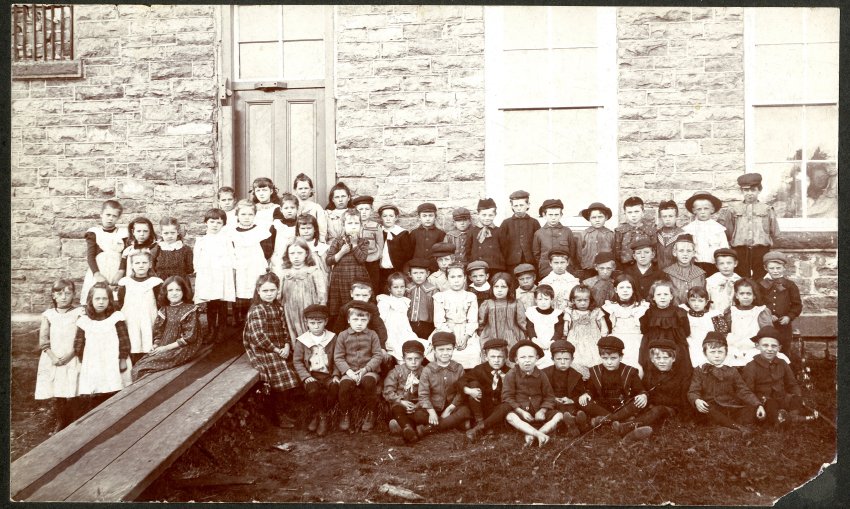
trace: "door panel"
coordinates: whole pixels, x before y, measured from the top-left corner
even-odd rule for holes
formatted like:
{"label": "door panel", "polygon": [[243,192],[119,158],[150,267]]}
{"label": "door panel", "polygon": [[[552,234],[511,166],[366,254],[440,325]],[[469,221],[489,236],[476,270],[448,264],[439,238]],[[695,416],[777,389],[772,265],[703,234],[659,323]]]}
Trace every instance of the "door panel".
{"label": "door panel", "polygon": [[267,177],[273,180],[281,192],[290,190],[293,178],[302,172],[311,177],[317,191],[325,189],[324,102],[324,89],[269,90],[234,91],[234,145],[237,162],[235,184],[239,196],[246,196],[252,181],[258,177]]}

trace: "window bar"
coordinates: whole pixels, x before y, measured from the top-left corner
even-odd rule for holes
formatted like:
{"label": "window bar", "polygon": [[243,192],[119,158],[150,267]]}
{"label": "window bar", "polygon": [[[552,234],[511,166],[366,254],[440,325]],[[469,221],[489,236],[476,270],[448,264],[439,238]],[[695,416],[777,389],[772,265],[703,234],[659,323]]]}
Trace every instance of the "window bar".
{"label": "window bar", "polygon": [[18,10],[17,6],[12,6],[13,24],[13,39],[12,41],[14,50],[13,53],[13,60],[19,60],[18,47],[17,27],[18,15]]}
{"label": "window bar", "polygon": [[43,49],[42,58],[45,62],[47,59],[47,9],[46,5],[42,5],[42,51]]}
{"label": "window bar", "polygon": [[26,24],[27,8],[24,4],[21,8],[20,14],[22,14],[21,26],[22,44],[23,48],[22,49],[23,52],[20,59],[25,60],[26,58]]}
{"label": "window bar", "polygon": [[60,59],[63,60],[65,59],[65,10],[64,6],[60,8]]}
{"label": "window bar", "polygon": [[74,55],[74,7],[72,3],[69,7],[70,11],[69,20],[70,35],[69,38],[70,52],[69,59],[73,61]]}
{"label": "window bar", "polygon": [[50,11],[51,15],[50,16],[51,38],[51,54],[52,60],[56,60],[55,49],[56,51],[55,37],[56,33],[55,28],[55,7],[51,6]]}
{"label": "window bar", "polygon": [[37,46],[36,15],[36,5],[32,3],[32,13],[31,11],[33,29],[32,33],[33,37],[32,46],[32,59],[35,60],[37,59]]}

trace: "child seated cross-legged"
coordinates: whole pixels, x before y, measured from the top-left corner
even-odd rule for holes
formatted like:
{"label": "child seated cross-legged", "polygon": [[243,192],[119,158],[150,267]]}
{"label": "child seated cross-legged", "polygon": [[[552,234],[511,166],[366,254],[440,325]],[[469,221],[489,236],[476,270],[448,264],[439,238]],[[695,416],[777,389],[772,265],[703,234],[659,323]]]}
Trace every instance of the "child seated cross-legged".
{"label": "child seated cross-legged", "polygon": [[624,347],[623,341],[614,336],[605,336],[599,340],[598,347],[601,363],[590,368],[590,377],[586,385],[587,391],[579,397],[579,404],[588,415],[593,417],[591,427],[625,420],[641,411],[647,404],[647,394],[639,377],[637,368],[621,363]]}
{"label": "child seated cross-legged", "polygon": [[400,350],[402,362],[394,367],[388,374],[384,381],[383,388],[383,396],[391,405],[390,410],[393,417],[388,424],[391,433],[401,435],[405,443],[411,443],[418,440],[413,414],[417,407],[419,384],[423,369],[422,362],[424,358],[425,348],[419,341],[409,340],[402,344]]}
{"label": "child seated cross-legged", "polygon": [[[615,421],[613,424],[614,430],[628,441],[647,437],[653,430],[652,426],[657,426],[661,424],[669,417],[684,413],[690,408],[687,402],[687,392],[689,387],[690,377],[681,372],[671,369],[676,361],[676,344],[668,339],[660,338],[650,341],[650,356],[652,364],[647,371],[643,380],[643,385],[647,388],[648,398],[648,405],[630,421],[623,422]],[[690,361],[686,358],[680,362]],[[644,426],[648,428],[641,430]]]}
{"label": "child seated cross-legged", "polygon": [[328,414],[336,403],[339,391],[340,373],[334,364],[335,334],[326,329],[329,311],[325,304],[311,304],[304,309],[303,314],[306,321],[308,330],[296,338],[294,345],[294,361],[295,369],[303,383],[311,407],[312,415],[308,427],[309,432],[315,431],[318,436],[325,436],[328,428]]}
{"label": "child seated cross-legged", "polygon": [[817,419],[817,412],[810,416],[801,416],[803,407],[802,392],[788,363],[777,356],[781,348],[779,337],[780,333],[777,329],[771,326],[767,326],[760,329],[757,335],[752,338],[760,353],[754,356],[750,362],[743,368],[742,377],[747,385],[762,402],[766,412],[766,423],[781,424],[789,422],[801,422]]}
{"label": "child seated cross-legged", "polygon": [[739,431],[745,438],[751,436],[752,432],[748,426],[753,423],[755,418],[762,419],[767,415],[760,401],[746,384],[736,368],[724,364],[727,354],[727,344],[725,334],[710,330],[703,341],[703,351],[708,362],[694,370],[688,393],[688,400],[705,419],[714,424]]}
{"label": "child seated cross-legged", "polygon": [[464,374],[463,366],[452,359],[455,349],[456,339],[453,332],[436,331],[432,337],[432,344],[434,351],[434,362],[429,363],[423,370],[420,378],[418,407],[414,414],[414,419],[417,424],[417,434],[421,438],[436,431],[445,431],[457,428],[464,428],[471,416],[469,408],[463,404],[463,393],[459,383]]}
{"label": "child seated cross-legged", "polygon": [[556,404],[555,408],[562,413],[566,428],[569,435],[574,438],[579,436],[582,432],[586,431],[588,422],[586,413],[579,409],[578,399],[586,390],[584,381],[581,374],[571,367],[576,346],[565,340],[553,341],[550,347],[554,364],[544,369],[543,372],[547,377],[553,389],[555,396]]}
{"label": "child seated cross-legged", "polygon": [[470,441],[474,441],[484,432],[490,430],[504,422],[506,415],[511,411],[511,407],[502,402],[503,380],[509,369],[505,364],[508,344],[507,340],[494,338],[487,341],[483,345],[486,361],[480,364],[466,373],[462,380],[463,391],[467,398],[467,403],[470,408],[475,420],[475,427],[467,431],[466,436]]}
{"label": "child seated cross-legged", "polygon": [[555,409],[556,402],[554,392],[546,375],[535,366],[536,362],[543,354],[542,349],[533,341],[523,340],[516,343],[510,351],[510,358],[516,365],[505,375],[502,399],[512,410],[506,417],[507,423],[524,433],[526,446],[531,445],[535,439],[541,447],[550,440],[549,434],[553,433],[563,418],[563,414]]}
{"label": "child seated cross-legged", "polygon": [[353,300],[346,305],[349,327],[338,334],[334,351],[334,362],[339,372],[343,374],[339,390],[339,406],[341,413],[339,429],[344,432],[351,428],[350,412],[354,404],[355,392],[362,397],[366,412],[361,428],[362,431],[370,431],[374,426],[374,412],[378,403],[377,388],[383,355],[378,335],[367,327],[371,317],[378,314],[377,307],[369,302]]}

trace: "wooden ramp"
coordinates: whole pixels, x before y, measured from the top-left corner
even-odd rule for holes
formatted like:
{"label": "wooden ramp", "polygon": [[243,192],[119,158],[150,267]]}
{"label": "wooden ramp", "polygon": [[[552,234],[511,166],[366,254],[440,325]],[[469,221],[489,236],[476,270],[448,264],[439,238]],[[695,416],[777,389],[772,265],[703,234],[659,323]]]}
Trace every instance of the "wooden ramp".
{"label": "wooden ramp", "polygon": [[208,350],[189,364],[149,375],[123,390],[11,464],[10,497],[18,501],[72,501],[76,502],[131,501],[143,491],[245,393],[258,381],[258,374],[251,366],[240,345],[233,343]]}

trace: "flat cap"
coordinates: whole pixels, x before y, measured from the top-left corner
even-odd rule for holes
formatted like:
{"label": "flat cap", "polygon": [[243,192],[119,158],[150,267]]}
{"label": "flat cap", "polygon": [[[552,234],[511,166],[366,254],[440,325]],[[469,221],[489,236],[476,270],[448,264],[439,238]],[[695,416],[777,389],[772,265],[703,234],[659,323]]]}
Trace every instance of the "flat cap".
{"label": "flat cap", "polygon": [[542,358],[544,355],[543,349],[537,344],[530,340],[519,340],[511,349],[509,355],[510,361],[515,361],[518,350],[522,347],[528,346],[534,348],[537,354],[538,358]]}
{"label": "flat cap", "polygon": [[569,252],[565,249],[558,247],[555,248],[550,250],[548,254],[548,259],[549,257],[550,261],[553,256],[564,256],[568,258],[569,260]]}
{"label": "flat cap", "polygon": [[614,254],[609,251],[603,251],[596,254],[593,261],[594,265],[611,262],[615,262]]}
{"label": "flat cap", "polygon": [[703,346],[711,342],[715,342],[720,343],[724,346],[728,345],[727,341],[726,334],[720,332],[714,331],[708,331],[702,343]]}
{"label": "flat cap", "polygon": [[575,354],[575,346],[570,342],[566,340],[555,340],[550,345],[550,352],[553,357],[556,353],[563,352],[567,352],[571,354]]}
{"label": "flat cap", "polygon": [[488,272],[489,266],[485,261],[481,260],[476,260],[467,264],[466,269],[467,273],[471,272],[471,271],[479,269],[483,269]]}
{"label": "flat cap", "polygon": [[395,212],[396,216],[400,216],[400,211],[397,206],[396,206],[392,204],[385,204],[380,207],[379,207],[377,211],[379,217],[385,210],[392,210]]}
{"label": "flat cap", "polygon": [[450,345],[455,346],[456,342],[456,338],[454,334],[450,332],[438,331],[432,335],[431,341],[434,349],[440,346]]}
{"label": "flat cap", "polygon": [[537,273],[533,265],[527,263],[523,263],[516,266],[513,271],[514,275],[517,276],[527,273]]}
{"label": "flat cap", "polygon": [[636,250],[648,247],[655,247],[655,242],[647,236],[639,236],[628,245],[631,250]]}
{"label": "flat cap", "polygon": [[321,304],[311,304],[304,309],[303,314],[305,318],[323,319],[327,319],[329,316],[329,310],[328,306]]}
{"label": "flat cap", "polygon": [[367,195],[359,195],[351,199],[351,207],[356,207],[361,204],[373,205],[374,201],[374,197]]}
{"label": "flat cap", "polygon": [[747,187],[760,186],[762,182],[762,175],[759,173],[747,173],[742,175],[737,178],[737,182],[739,187]]}
{"label": "flat cap", "polygon": [[738,255],[734,250],[730,248],[721,248],[714,251],[713,257],[716,261],[716,259],[721,256],[730,256],[738,260]]}
{"label": "flat cap", "polygon": [[455,252],[455,245],[449,242],[442,242],[432,245],[432,256],[436,258],[454,254]]}
{"label": "flat cap", "polygon": [[351,300],[343,306],[342,312],[347,315],[350,310],[355,309],[367,312],[372,316],[377,316],[379,312],[378,308],[370,302],[366,301],[355,300]]}
{"label": "flat cap", "polygon": [[763,259],[763,263],[767,263],[771,261],[781,262],[779,263],[787,264],[788,262],[787,256],[783,253],[779,251],[770,251],[764,255]]}
{"label": "flat cap", "polygon": [[482,351],[486,352],[487,350],[496,349],[506,349],[508,345],[507,341],[503,339],[494,338],[489,340],[484,343],[482,347]]}
{"label": "flat cap", "polygon": [[492,208],[496,208],[496,202],[491,198],[485,198],[478,201],[477,210],[479,211]]}
{"label": "flat cap", "polygon": [[416,210],[418,214],[429,212],[433,213],[437,213],[437,206],[432,203],[427,202],[419,205]]}
{"label": "flat cap", "polygon": [[424,345],[420,342],[416,340],[411,340],[403,342],[401,349],[403,357],[409,353],[417,353],[424,356],[425,349]]}
{"label": "flat cap", "polygon": [[530,196],[528,192],[523,190],[516,190],[509,195],[509,200],[528,199],[529,199]]}
{"label": "flat cap", "polygon": [[408,262],[408,266],[410,269],[417,268],[424,268],[430,270],[431,262],[423,258],[413,258]]}
{"label": "flat cap", "polygon": [[452,213],[452,217],[454,221],[467,220],[471,219],[471,212],[467,209],[463,207],[459,207],[454,209]]}
{"label": "flat cap", "polygon": [[615,336],[609,335],[601,338],[597,343],[598,348],[603,348],[612,350],[623,351],[625,347],[623,341],[619,338]]}
{"label": "flat cap", "polygon": [[773,326],[765,326],[760,328],[757,334],[750,339],[755,343],[758,343],[759,339],[767,337],[768,338],[779,339],[780,335],[779,331]]}
{"label": "flat cap", "polygon": [[553,208],[564,209],[563,202],[559,199],[546,199],[543,203],[539,208],[539,216],[542,217],[544,216],[547,209]]}
{"label": "flat cap", "polygon": [[675,342],[669,339],[665,338],[658,338],[650,340],[648,347],[650,349],[656,348],[662,350],[675,352],[677,348]]}

